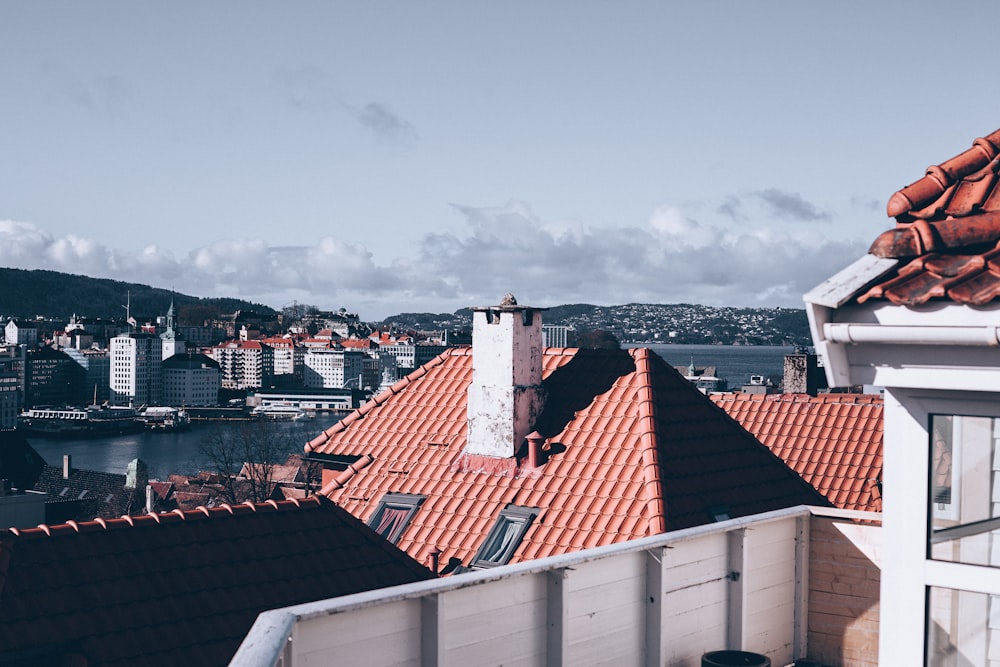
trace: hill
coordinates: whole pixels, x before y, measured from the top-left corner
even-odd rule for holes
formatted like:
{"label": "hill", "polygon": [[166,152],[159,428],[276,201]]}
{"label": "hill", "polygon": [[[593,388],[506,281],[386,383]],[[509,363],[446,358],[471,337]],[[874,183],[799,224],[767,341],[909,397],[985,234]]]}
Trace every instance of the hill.
{"label": "hill", "polygon": [[[646,342],[704,344],[797,345],[812,345],[804,309],[716,307],[693,304],[632,304],[601,306],[586,304],[569,304],[548,308],[544,314],[544,323],[569,326],[577,332],[600,330],[609,332],[622,342]],[[385,319],[384,324],[407,330],[462,330],[471,328],[471,310],[461,309],[452,314],[404,313]]]}
{"label": "hill", "polygon": [[199,298],[142,284],[95,278],[44,270],[29,270],[0,268],[0,314],[5,318],[34,318],[37,314],[48,317],[67,318],[74,314],[83,317],[121,319],[124,315],[123,305],[130,299],[131,311],[139,317],[165,314],[172,301],[175,305],[181,323],[188,319],[199,325],[205,314],[233,313],[237,310],[253,310],[267,317],[274,316],[275,312],[271,307],[231,298]]}

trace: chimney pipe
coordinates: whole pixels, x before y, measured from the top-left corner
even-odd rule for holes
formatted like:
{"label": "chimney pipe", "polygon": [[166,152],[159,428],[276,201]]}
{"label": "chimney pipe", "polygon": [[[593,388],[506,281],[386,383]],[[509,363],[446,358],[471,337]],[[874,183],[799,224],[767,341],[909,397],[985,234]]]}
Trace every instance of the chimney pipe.
{"label": "chimney pipe", "polygon": [[440,556],[442,552],[439,548],[435,547],[430,551],[431,563],[431,569],[434,575],[437,576],[439,575],[439,562]]}
{"label": "chimney pipe", "polygon": [[69,479],[71,475],[72,469],[71,460],[72,458],[70,454],[64,454],[63,459],[63,479]]}
{"label": "chimney pipe", "polygon": [[528,467],[532,468],[536,468],[541,466],[543,462],[543,453],[542,449],[545,438],[536,430],[526,437],[527,443],[527,453]]}

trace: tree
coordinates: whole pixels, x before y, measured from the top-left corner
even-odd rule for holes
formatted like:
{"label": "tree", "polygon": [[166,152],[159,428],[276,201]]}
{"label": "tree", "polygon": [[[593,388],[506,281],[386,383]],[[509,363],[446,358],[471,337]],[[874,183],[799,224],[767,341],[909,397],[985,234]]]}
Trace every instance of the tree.
{"label": "tree", "polygon": [[617,338],[611,333],[600,329],[596,329],[591,331],[578,334],[577,341],[577,346],[586,349],[620,349],[620,344]]}
{"label": "tree", "polygon": [[289,450],[294,448],[295,441],[291,434],[283,432],[267,421],[250,421],[239,423],[235,428],[231,425],[217,427],[200,442],[201,455],[210,462],[211,471],[219,476],[221,487],[220,494],[226,503],[235,504],[246,501],[263,502],[269,498],[273,490],[272,478],[275,465]]}

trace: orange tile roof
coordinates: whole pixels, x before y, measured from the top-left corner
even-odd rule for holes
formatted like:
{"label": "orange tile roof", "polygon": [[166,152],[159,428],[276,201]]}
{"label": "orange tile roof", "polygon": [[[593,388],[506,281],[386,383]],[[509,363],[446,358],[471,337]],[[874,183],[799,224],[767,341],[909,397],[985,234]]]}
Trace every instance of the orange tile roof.
{"label": "orange tile roof", "polygon": [[883,404],[880,396],[830,393],[814,397],[803,394],[752,395],[748,394],[712,394],[713,401],[782,459],[837,507],[854,510],[881,511],[882,498],[879,489],[882,473]]}
{"label": "orange tile roof", "polygon": [[381,538],[343,510],[322,498],[307,499],[171,512],[167,514],[63,524],[0,532],[0,664],[30,664],[145,665],[226,664],[262,610],[432,578],[430,572]]}
{"label": "orange tile roof", "polygon": [[725,506],[733,517],[804,503],[826,505],[827,501],[657,355],[646,349],[608,351],[546,348],[543,357],[543,388],[548,398],[535,426],[550,448],[546,462],[532,470],[523,458],[511,461],[506,476],[463,471],[456,465],[466,441],[466,397],[472,374],[472,348],[455,348],[442,353],[308,443],[306,452],[363,457],[325,486],[323,492],[354,515],[369,520],[386,492],[427,496],[397,544],[423,563],[434,548],[442,549],[442,562],[456,558],[468,566],[500,512],[508,504],[541,509],[511,561],[523,561],[711,522],[711,508]]}
{"label": "orange tile roof", "polygon": [[1000,191],[997,187],[1000,170],[1000,129],[983,138],[976,139],[971,148],[939,165],[930,167],[922,178],[892,195],[887,206],[888,215],[897,219],[896,227],[879,235],[869,252],[877,256],[902,260],[897,268],[857,297],[858,302],[884,299],[899,305],[919,305],[933,299],[948,300],[964,304],[981,305],[1000,297]]}

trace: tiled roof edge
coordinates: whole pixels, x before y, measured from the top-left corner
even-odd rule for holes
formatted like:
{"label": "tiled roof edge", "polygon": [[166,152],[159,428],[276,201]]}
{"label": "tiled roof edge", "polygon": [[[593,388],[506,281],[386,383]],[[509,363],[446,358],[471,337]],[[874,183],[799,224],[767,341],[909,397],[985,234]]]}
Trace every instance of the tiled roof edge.
{"label": "tiled roof edge", "polygon": [[644,477],[643,489],[649,515],[647,535],[656,535],[666,531],[666,523],[658,445],[656,434],[655,399],[653,392],[652,371],[650,355],[651,351],[646,348],[636,348],[629,351],[636,363],[636,377],[640,384],[638,406],[643,473]]}
{"label": "tiled roof edge", "polygon": [[354,422],[361,419],[373,409],[389,400],[392,396],[397,395],[406,389],[412,383],[425,375],[432,368],[443,363],[454,351],[463,352],[465,348],[449,348],[410,373],[383,392],[350,413],[307,443],[304,448],[305,453],[310,453],[326,442],[335,434],[345,430]]}
{"label": "tiled roof edge", "polygon": [[887,213],[889,217],[902,216],[913,210],[922,208],[932,203],[957,181],[989,164],[1000,152],[1000,129],[985,137],[976,139],[970,149],[936,166],[929,167],[926,171],[926,175],[895,193],[890,198],[887,205]]}
{"label": "tiled roof edge", "polygon": [[247,513],[257,513],[261,511],[286,511],[321,507],[328,499],[315,495],[304,499],[270,500],[260,503],[247,502],[242,504],[249,509],[239,513],[228,505],[212,508],[200,507],[189,510],[177,509],[164,514],[150,514],[138,516],[124,516],[114,519],[97,518],[91,521],[79,522],[71,521],[61,524],[49,525],[43,523],[34,528],[9,528],[6,535],[0,534],[0,543],[13,537],[21,539],[42,538],[104,530],[124,530],[148,526],[163,525],[191,520],[221,519]]}

